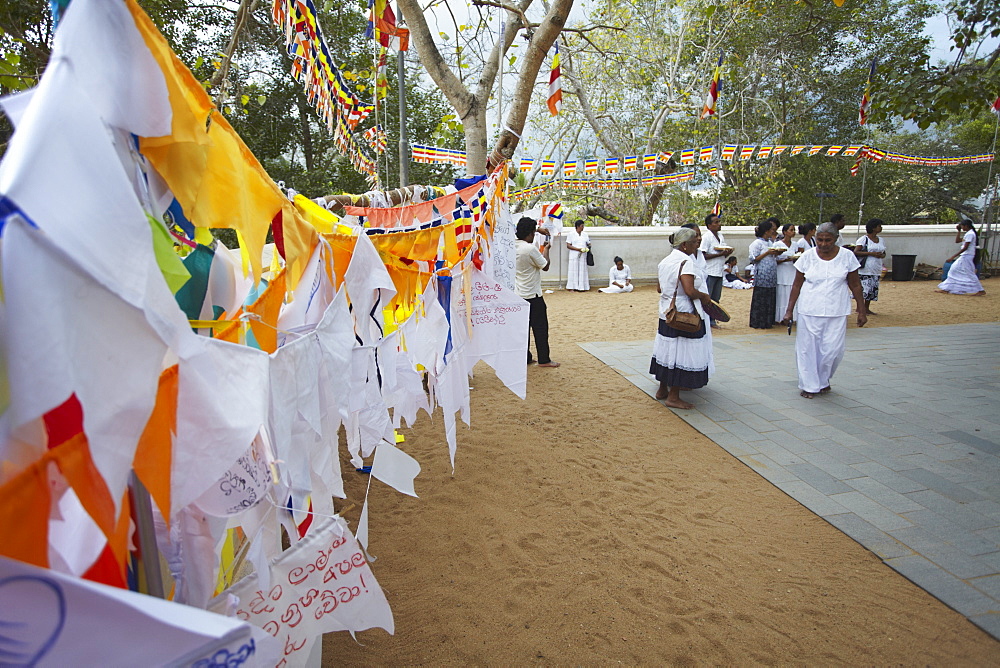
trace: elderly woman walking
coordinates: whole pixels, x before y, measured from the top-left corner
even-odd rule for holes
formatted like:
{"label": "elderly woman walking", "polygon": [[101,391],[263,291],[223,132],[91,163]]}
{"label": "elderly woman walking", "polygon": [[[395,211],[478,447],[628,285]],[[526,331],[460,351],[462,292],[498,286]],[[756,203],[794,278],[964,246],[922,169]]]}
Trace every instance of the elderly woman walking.
{"label": "elderly woman walking", "polygon": [[[661,383],[655,397],[667,406],[682,409],[693,409],[693,404],[680,399],[680,390],[704,387],[715,370],[712,349],[712,336],[704,306],[711,303],[703,270],[696,265],[693,257],[698,251],[701,236],[696,229],[682,228],[671,236],[672,252],[658,264],[658,285],[660,292],[658,330],[649,372]],[[701,320],[699,329],[692,333],[672,328],[664,318],[672,303],[678,312],[697,313]]]}
{"label": "elderly woman walking", "polygon": [[825,223],[819,226],[816,236],[817,247],[807,250],[795,264],[796,274],[783,322],[790,323],[796,306],[797,310],[796,360],[801,397],[810,398],[831,391],[830,381],[845,353],[847,320],[851,310],[850,298],[852,294],[857,304],[857,325],[862,328],[868,320],[858,271],[860,264],[853,252],[837,245],[839,231],[835,223]]}

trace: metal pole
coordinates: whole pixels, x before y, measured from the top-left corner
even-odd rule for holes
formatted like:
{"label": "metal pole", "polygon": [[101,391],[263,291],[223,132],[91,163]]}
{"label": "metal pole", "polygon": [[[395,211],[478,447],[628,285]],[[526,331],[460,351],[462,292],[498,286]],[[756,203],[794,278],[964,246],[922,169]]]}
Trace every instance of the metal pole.
{"label": "metal pole", "polygon": [[[994,238],[995,218],[993,205],[997,195],[997,185],[993,184],[993,159],[989,164],[988,176],[986,188],[986,204],[984,212],[984,221],[986,225],[985,240],[983,244],[987,251],[987,260],[991,266],[988,275],[992,275],[992,266],[996,266],[996,258],[994,254],[999,248]],[[995,159],[998,130],[1000,130],[1000,114],[998,114],[990,153],[994,155]]]}
{"label": "metal pole", "polygon": [[822,220],[823,204],[824,198],[821,194],[819,197],[819,216],[818,220],[817,227],[822,224]]}
{"label": "metal pole", "polygon": [[133,471],[130,480],[132,502],[134,506],[142,567],[146,582],[146,594],[160,598],[164,598],[164,590],[160,565],[160,560],[155,535],[151,501],[149,493]]}
{"label": "metal pole", "polygon": [[397,56],[399,120],[400,130],[398,149],[399,155],[399,176],[401,189],[409,185],[409,150],[407,134],[407,121],[405,99],[405,63],[404,52],[399,50]]}

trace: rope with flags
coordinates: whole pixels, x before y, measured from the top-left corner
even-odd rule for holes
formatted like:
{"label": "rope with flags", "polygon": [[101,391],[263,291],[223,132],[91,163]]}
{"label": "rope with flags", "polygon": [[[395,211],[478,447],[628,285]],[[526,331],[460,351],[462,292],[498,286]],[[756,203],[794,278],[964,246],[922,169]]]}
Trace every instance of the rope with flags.
{"label": "rope with flags", "polygon": [[331,133],[339,150],[347,156],[356,170],[369,176],[377,174],[375,161],[365,153],[351,133],[374,109],[374,105],[363,103],[347,85],[342,73],[335,65],[319,24],[316,8],[312,0],[275,0],[272,9],[272,20],[285,33],[286,49],[292,61],[291,74],[298,81],[303,84],[309,104],[313,105]]}

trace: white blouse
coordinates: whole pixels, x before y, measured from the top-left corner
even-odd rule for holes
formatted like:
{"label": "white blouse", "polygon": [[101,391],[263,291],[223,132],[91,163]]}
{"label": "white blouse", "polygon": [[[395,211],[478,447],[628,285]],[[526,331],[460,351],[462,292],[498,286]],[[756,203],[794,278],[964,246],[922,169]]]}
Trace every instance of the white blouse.
{"label": "white blouse", "polygon": [[851,296],[847,281],[847,274],[858,269],[860,264],[852,252],[846,249],[838,248],[838,254],[832,259],[827,261],[820,258],[816,249],[811,249],[805,252],[795,265],[796,270],[804,275],[805,280],[802,285],[797,303],[798,313],[802,315],[835,317],[849,315],[851,311]]}
{"label": "white blouse", "polygon": [[707,292],[707,287],[705,275],[697,266],[693,257],[677,249],[673,249],[671,253],[658,263],[658,278],[661,291],[659,303],[659,312],[661,317],[668,311],[676,289],[676,306],[677,310],[690,313],[697,312],[704,320],[705,314],[700,300],[693,302],[687,295],[682,286],[678,286],[679,273],[685,275],[690,275],[694,277],[694,286],[698,291]]}
{"label": "white blouse", "polygon": [[[590,242],[589,236],[587,232],[578,233],[574,230],[568,233],[566,239],[567,244],[576,248],[581,248],[585,249]],[[570,250],[570,257],[580,256],[581,252]]]}
{"label": "white blouse", "polygon": [[618,270],[616,265],[612,266],[609,273],[609,286],[610,286],[617,282],[624,286],[627,280],[631,280],[631,271],[629,265],[623,264],[623,270]]}
{"label": "white blouse", "polygon": [[968,246],[965,250],[961,252],[961,256],[974,257],[976,250],[976,234],[971,229],[965,233],[963,240],[963,244],[968,242]]}
{"label": "white blouse", "polygon": [[[777,262],[777,284],[789,286],[792,285],[795,277],[795,261]],[[793,241],[787,251],[778,256],[778,259],[788,258],[796,253],[795,248],[797,242]]]}
{"label": "white blouse", "polygon": [[[858,271],[859,275],[874,276],[880,276],[883,265],[883,259],[878,257],[868,256],[859,258],[859,261],[866,259],[864,266],[860,267]],[[855,246],[865,252],[886,252],[886,247],[884,237],[879,237],[879,242],[875,243],[866,235],[858,238]]]}

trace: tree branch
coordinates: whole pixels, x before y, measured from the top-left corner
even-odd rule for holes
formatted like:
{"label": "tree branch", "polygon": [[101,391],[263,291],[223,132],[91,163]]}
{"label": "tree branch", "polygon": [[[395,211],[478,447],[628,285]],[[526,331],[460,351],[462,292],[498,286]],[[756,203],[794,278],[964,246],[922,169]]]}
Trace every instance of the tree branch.
{"label": "tree branch", "polygon": [[546,54],[560,33],[573,6],[573,0],[555,0],[545,17],[530,39],[526,53],[523,58],[512,104],[508,113],[505,125],[501,132],[494,149],[487,162],[487,171],[502,161],[511,159],[519,141],[519,136],[523,130],[531,99],[531,92],[540,67]]}
{"label": "tree branch", "polygon": [[477,101],[474,95],[470,93],[461,80],[454,73],[441,55],[432,37],[426,20],[417,0],[398,0],[398,6],[410,31],[416,49],[421,56],[421,61],[430,77],[445,95],[458,115],[461,121],[476,111]]}

